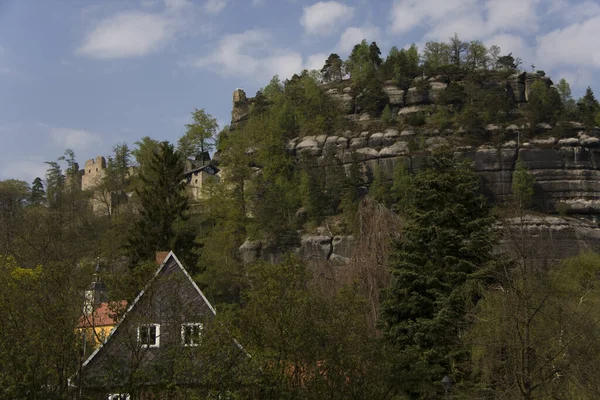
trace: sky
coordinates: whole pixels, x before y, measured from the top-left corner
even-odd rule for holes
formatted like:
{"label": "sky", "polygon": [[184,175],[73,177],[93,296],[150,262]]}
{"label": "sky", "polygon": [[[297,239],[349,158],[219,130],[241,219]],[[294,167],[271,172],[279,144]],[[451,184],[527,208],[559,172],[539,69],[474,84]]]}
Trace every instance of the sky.
{"label": "sky", "polygon": [[345,59],[355,44],[364,39],[377,42],[384,56],[393,45],[402,48],[414,43],[421,48],[428,40],[444,41],[456,33],[465,41],[480,40],[489,45],[500,45],[503,55],[511,52],[522,59],[526,68],[544,69],[555,82],[564,77],[570,83],[575,97],[580,97],[588,85],[600,92],[600,0],[341,0],[335,1],[261,0],[0,0],[0,179],[20,179],[30,182],[37,176],[44,177],[46,168],[44,161],[54,161],[68,148],[73,149],[81,168],[87,159],[110,153],[114,144],[125,142],[131,146],[145,136],[174,143],[182,135],[194,109],[204,109],[224,127],[230,120],[233,90],[243,88],[250,97],[276,74],[285,79],[304,69],[321,68],[328,54],[335,52]]}

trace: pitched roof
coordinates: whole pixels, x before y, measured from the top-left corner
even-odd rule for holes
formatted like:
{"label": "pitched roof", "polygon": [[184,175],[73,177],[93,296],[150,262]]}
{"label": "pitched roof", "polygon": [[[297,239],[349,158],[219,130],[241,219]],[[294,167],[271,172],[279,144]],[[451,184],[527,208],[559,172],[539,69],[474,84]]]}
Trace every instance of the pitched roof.
{"label": "pitched roof", "polygon": [[118,322],[118,315],[117,311],[124,310],[127,305],[127,301],[123,300],[116,302],[102,302],[92,313],[84,315],[80,318],[78,326],[82,328],[85,327],[90,327],[113,326]]}
{"label": "pitched roof", "polygon": [[171,251],[164,260],[160,266],[159,266],[151,280],[147,283],[143,290],[138,294],[134,301],[130,304],[122,318],[114,329],[110,333],[105,343],[99,346],[88,358],[82,365],[84,367],[90,363],[98,353],[102,351],[110,342],[111,338],[116,334],[120,326],[124,324],[128,316],[143,296],[148,289],[169,263],[172,258],[176,265],[189,281],[201,297],[212,313],[214,315],[216,315],[216,311],[194,281],[173,252]]}

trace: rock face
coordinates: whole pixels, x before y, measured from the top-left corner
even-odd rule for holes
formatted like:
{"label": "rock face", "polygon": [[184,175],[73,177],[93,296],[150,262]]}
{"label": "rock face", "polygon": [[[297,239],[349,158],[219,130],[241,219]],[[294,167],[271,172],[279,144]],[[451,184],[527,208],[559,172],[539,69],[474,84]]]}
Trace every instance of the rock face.
{"label": "rock face", "polygon": [[387,81],[383,88],[384,92],[389,96],[390,105],[394,106],[403,107],[404,105],[404,91],[399,88],[391,82]]}
{"label": "rock face", "polygon": [[[553,251],[563,257],[577,254],[582,249],[600,250],[600,231],[593,219],[600,215],[600,128],[588,129],[578,122],[562,122],[556,134],[552,125],[542,124],[537,127],[540,135],[523,142],[526,126],[512,124],[508,126],[488,125],[486,134],[503,139],[503,143],[475,146],[460,141],[467,131],[459,127],[456,131],[409,126],[402,131],[391,128],[385,129],[365,113],[358,115],[350,88],[340,89],[329,89],[328,95],[337,100],[349,119],[354,120],[357,128],[326,135],[322,132],[314,132],[314,136],[305,136],[292,139],[287,146],[291,154],[307,154],[315,158],[315,162],[327,173],[329,157],[335,156],[348,172],[352,162],[357,161],[365,177],[372,177],[377,166],[390,181],[397,164],[402,163],[413,174],[426,164],[428,151],[446,143],[454,147],[456,157],[470,160],[482,179],[484,191],[493,201],[504,202],[511,196],[513,172],[518,158],[534,177],[535,205],[537,211],[552,214],[565,211],[576,218],[530,217],[525,225],[533,243],[541,237],[551,245],[540,246],[538,258],[553,259]],[[428,78],[428,84],[426,90],[409,89],[405,92],[389,81],[384,86],[394,113],[406,122],[418,114],[429,115],[434,107],[433,103],[448,85],[434,78]],[[345,265],[350,259],[354,238],[322,235],[304,236],[295,251],[303,257],[334,266]],[[523,105],[528,101],[532,86],[537,80],[552,85],[549,79],[536,74],[523,73],[514,75],[503,81],[485,83],[490,87],[505,87],[519,105]],[[282,250],[271,249],[258,242],[246,242],[240,249],[242,259],[248,263],[260,258],[275,262],[281,261]],[[247,99],[243,90],[235,90],[232,117],[232,128],[247,119],[253,99]]]}
{"label": "rock face", "polygon": [[[494,249],[494,253],[513,255],[515,241],[518,241],[522,249],[526,249],[530,255],[528,260],[535,265],[546,266],[565,258],[575,256],[585,251],[600,251],[600,227],[593,221],[578,218],[530,215],[525,215],[523,219],[512,219],[504,226],[499,226],[503,231],[502,239]],[[287,249],[271,249],[265,248],[258,242],[247,241],[240,248],[240,253],[244,263],[250,263],[260,259],[275,263],[282,261],[285,252],[289,251],[294,252],[310,263],[326,264],[334,268],[343,268],[351,261],[352,253],[357,243],[353,236],[337,236],[307,235],[302,237],[299,247]]]}
{"label": "rock face", "polygon": [[[554,213],[560,209],[579,214],[593,214],[600,213],[600,140],[594,131],[574,137],[557,140],[552,137],[534,139],[518,148],[516,141],[510,141],[498,147],[482,146],[476,148],[470,147],[457,147],[456,156],[472,160],[475,169],[482,177],[486,194],[496,201],[504,202],[511,193],[512,176],[518,157],[535,178],[535,200],[537,208],[542,212]],[[332,154],[339,158],[344,164],[350,164],[354,158],[358,159],[366,176],[371,176],[376,164],[385,172],[388,179],[392,179],[393,171],[398,160],[408,161],[407,167],[414,172],[424,165],[427,157],[426,153],[413,151],[410,143],[421,143],[421,150],[430,150],[446,143],[453,145],[453,135],[442,132],[443,136],[416,130],[406,130],[400,133],[391,129],[384,132],[363,132],[359,135],[350,139],[342,136],[313,137],[309,136],[290,142],[289,148],[298,153],[308,153],[323,162],[325,155]]]}
{"label": "rock face", "polygon": [[[546,266],[568,257],[572,257],[586,251],[600,251],[600,228],[596,223],[576,218],[566,218],[550,216],[542,216],[526,215],[522,220],[514,219],[509,221],[510,227],[502,240],[495,249],[495,253],[504,253],[513,254],[513,239],[518,241],[522,249],[526,250],[530,255],[530,260],[538,265]],[[524,240],[520,241],[522,236]]]}

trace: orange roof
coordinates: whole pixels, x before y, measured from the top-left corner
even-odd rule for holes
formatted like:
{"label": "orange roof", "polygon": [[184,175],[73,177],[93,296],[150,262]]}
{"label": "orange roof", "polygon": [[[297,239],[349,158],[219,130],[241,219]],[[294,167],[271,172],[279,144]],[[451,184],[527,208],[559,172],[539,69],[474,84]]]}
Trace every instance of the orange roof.
{"label": "orange roof", "polygon": [[103,302],[95,309],[93,313],[82,316],[79,322],[79,327],[87,327],[110,326],[116,325],[118,317],[117,312],[121,312],[124,311],[127,305],[127,301],[124,300],[116,302]]}

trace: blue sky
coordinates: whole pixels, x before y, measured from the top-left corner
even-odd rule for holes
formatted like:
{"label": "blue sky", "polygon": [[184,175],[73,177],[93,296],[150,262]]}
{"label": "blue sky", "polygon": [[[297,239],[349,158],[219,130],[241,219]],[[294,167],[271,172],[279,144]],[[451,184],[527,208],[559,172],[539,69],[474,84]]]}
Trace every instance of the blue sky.
{"label": "blue sky", "polygon": [[413,42],[421,46],[429,40],[445,40],[456,32],[464,40],[482,40],[485,44],[498,44],[504,53],[512,52],[523,59],[523,65],[544,69],[557,82],[562,76],[570,82],[575,96],[580,96],[588,85],[600,90],[600,0],[344,0],[334,1],[264,0],[0,0],[0,179],[16,178],[28,181],[45,173],[45,161],[55,160],[67,148],[74,149],[80,164],[97,155],[108,155],[114,143],[125,142],[131,145],[144,136],[176,142],[194,108],[203,108],[223,125],[230,119],[232,91],[241,86],[250,96],[276,73],[285,78],[304,68],[320,68],[329,53],[336,52],[345,57],[360,39],[376,40],[385,55],[391,46],[405,47]]}

